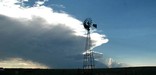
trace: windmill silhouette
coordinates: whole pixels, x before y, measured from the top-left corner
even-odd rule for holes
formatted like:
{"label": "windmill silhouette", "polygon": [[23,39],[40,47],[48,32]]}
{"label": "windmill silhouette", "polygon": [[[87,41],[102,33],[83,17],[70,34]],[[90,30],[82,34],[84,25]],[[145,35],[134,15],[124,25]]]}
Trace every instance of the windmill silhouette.
{"label": "windmill silhouette", "polygon": [[94,69],[95,67],[94,59],[93,52],[91,49],[91,43],[90,30],[94,28],[97,28],[97,25],[96,24],[92,24],[92,22],[91,18],[89,18],[85,19],[85,21],[83,23],[84,28],[87,30],[87,34],[85,48],[84,56],[83,63],[83,69]]}

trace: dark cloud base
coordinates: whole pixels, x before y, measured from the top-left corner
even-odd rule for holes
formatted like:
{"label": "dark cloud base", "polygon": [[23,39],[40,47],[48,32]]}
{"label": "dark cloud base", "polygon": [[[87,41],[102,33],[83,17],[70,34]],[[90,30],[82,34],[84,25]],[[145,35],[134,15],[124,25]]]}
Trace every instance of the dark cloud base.
{"label": "dark cloud base", "polygon": [[[47,28],[44,26],[48,25],[43,19],[36,17],[35,16],[32,20],[18,19],[12,18],[0,15],[0,59],[12,58],[17,57],[27,60],[29,60],[41,63],[42,64],[44,64],[52,68],[81,68],[82,66],[82,61],[83,57],[82,54],[84,50],[85,41],[85,37],[79,36],[74,35],[74,32],[69,28],[64,25],[51,25]],[[97,66],[100,67],[107,67],[104,64],[97,61],[96,62]]]}

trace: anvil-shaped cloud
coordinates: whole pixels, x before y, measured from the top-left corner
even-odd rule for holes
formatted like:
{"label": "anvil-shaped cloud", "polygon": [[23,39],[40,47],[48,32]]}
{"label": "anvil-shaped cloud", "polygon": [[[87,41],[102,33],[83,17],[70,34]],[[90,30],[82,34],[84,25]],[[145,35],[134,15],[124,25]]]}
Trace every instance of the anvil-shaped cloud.
{"label": "anvil-shaped cloud", "polygon": [[[37,66],[40,68],[44,67],[51,68],[81,68],[82,64],[83,55],[82,54],[84,51],[86,31],[83,27],[82,22],[68,14],[63,12],[54,12],[52,8],[44,6],[44,1],[42,2],[36,2],[33,7],[26,7],[22,4],[22,6],[19,1],[15,0],[1,0],[0,3],[0,11],[1,9],[0,16],[0,59],[1,59],[0,63],[10,61],[14,62],[16,58],[21,59],[11,64],[13,65],[17,63],[21,63],[27,64],[23,62],[21,62],[27,60],[32,63],[29,65],[31,66],[33,62],[34,62],[41,65]],[[105,35],[93,32],[91,35],[93,43],[91,44],[95,47],[96,47],[108,42],[108,40]],[[0,66],[5,67],[5,65],[0,65]],[[99,62],[97,62],[97,64],[102,64]],[[29,1],[27,0],[22,0],[25,1]]]}

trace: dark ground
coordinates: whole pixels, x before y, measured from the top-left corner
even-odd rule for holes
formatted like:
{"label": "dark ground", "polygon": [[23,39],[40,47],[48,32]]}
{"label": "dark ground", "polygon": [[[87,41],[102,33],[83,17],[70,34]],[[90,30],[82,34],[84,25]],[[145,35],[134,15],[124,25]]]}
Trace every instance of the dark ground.
{"label": "dark ground", "polygon": [[79,69],[18,69],[4,68],[0,68],[0,75],[156,75],[156,67],[128,67],[126,68],[112,68],[110,69],[106,68],[108,69],[104,68],[96,69],[89,70],[85,69],[87,70]]}

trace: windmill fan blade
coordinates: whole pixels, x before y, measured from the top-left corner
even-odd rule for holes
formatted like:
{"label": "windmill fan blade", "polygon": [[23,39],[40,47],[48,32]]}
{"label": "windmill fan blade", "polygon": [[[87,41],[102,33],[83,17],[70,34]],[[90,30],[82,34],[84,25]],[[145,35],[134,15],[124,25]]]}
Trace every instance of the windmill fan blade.
{"label": "windmill fan blade", "polygon": [[85,29],[89,31],[92,23],[92,20],[89,18],[87,18],[83,23]]}
{"label": "windmill fan blade", "polygon": [[93,24],[93,27],[96,28],[97,28],[97,24]]}

